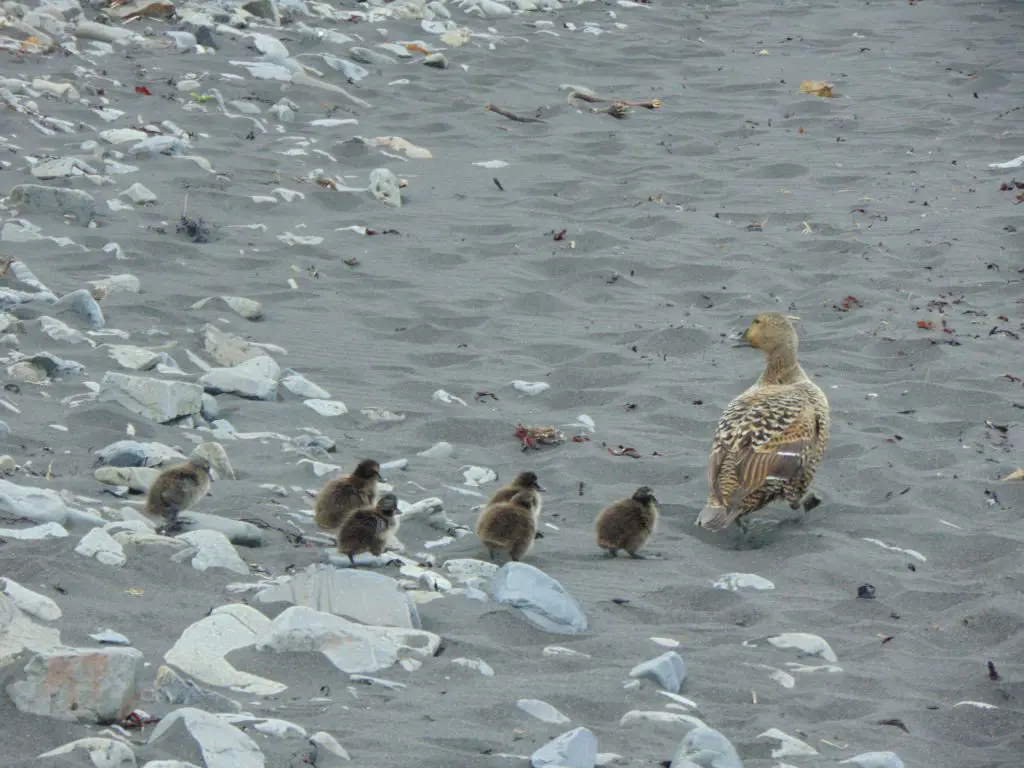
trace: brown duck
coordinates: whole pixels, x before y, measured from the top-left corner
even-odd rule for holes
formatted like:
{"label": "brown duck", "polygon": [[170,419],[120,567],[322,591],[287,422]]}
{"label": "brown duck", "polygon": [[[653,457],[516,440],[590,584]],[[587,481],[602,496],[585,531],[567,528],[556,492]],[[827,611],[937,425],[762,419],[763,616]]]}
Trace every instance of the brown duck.
{"label": "brown duck", "polygon": [[376,494],[378,481],[383,480],[378,462],[370,459],[363,459],[350,475],[332,479],[323,486],[316,499],[314,512],[316,525],[326,530],[337,530],[351,511],[359,508],[372,505]]}
{"label": "brown duck", "polygon": [[754,385],[731,401],[720,418],[710,452],[707,475],[709,488],[706,505],[696,520],[696,524],[713,531],[720,531],[734,522],[745,532],[748,526],[743,518],[781,497],[795,510],[803,504],[805,512],[818,505],[821,501],[813,492],[804,497],[828,443],[830,426],[830,408],[825,394],[807,375],[798,362],[798,339],[790,318],[777,312],[758,315],[738,338],[739,345],[761,349],[766,361],[764,371]]}

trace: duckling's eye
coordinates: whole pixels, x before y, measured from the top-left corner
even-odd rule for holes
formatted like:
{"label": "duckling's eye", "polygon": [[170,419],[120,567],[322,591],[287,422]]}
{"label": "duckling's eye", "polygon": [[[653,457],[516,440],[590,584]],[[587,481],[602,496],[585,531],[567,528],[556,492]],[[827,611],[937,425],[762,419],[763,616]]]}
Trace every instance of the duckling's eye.
{"label": "duckling's eye", "polygon": [[756,318],[753,320],[753,324],[760,324],[761,322],[762,321],[758,318]]}

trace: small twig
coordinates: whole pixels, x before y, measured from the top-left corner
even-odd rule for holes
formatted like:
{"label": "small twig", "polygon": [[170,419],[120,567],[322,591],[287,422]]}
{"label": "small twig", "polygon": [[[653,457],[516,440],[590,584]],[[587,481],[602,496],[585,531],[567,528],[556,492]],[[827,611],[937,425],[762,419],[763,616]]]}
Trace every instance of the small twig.
{"label": "small twig", "polygon": [[544,122],[541,118],[519,115],[503,108],[490,104],[485,104],[485,110],[493,112],[514,121],[527,123]]}

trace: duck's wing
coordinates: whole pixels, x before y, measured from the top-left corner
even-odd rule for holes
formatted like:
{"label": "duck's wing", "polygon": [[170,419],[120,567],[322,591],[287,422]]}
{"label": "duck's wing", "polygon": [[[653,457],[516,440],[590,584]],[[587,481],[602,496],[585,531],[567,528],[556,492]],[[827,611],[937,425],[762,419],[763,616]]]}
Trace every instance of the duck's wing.
{"label": "duck's wing", "polygon": [[[736,399],[726,410],[718,427],[709,462],[709,480],[715,500],[722,506],[735,510],[749,494],[760,488],[769,480],[790,481],[800,474],[820,429],[812,404],[800,388],[767,388]],[[724,483],[720,482],[727,472],[731,477],[733,489],[726,502]]]}

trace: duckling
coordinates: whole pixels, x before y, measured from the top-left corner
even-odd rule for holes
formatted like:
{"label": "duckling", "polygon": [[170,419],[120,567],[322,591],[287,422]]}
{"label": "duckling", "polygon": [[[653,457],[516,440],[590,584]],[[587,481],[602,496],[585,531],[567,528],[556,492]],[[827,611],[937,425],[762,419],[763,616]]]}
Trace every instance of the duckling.
{"label": "duckling", "polygon": [[492,561],[495,560],[497,550],[508,551],[511,561],[520,561],[532,548],[536,536],[541,502],[539,493],[530,487],[517,492],[509,500],[486,505],[476,524],[476,532],[487,548]]}
{"label": "duckling", "polygon": [[384,493],[375,506],[363,506],[349,513],[342,522],[337,535],[337,547],[339,552],[348,556],[354,566],[354,555],[368,551],[377,557],[382,554],[399,528],[400,522],[397,496],[392,493]]}
{"label": "duckling", "polygon": [[164,525],[156,532],[166,535],[181,529],[182,525],[178,518],[179,513],[189,508],[201,499],[209,491],[212,480],[212,467],[210,461],[204,457],[197,456],[182,464],[168,468],[158,475],[148,491],[145,506],[145,513],[151,517],[164,520]]}
{"label": "duckling", "polygon": [[631,557],[641,559],[645,556],[636,553],[654,532],[659,516],[658,504],[651,487],[643,486],[635,491],[632,497],[615,502],[602,510],[596,519],[597,543],[599,547],[608,551],[609,555],[616,557],[619,549],[625,549]]}
{"label": "duckling", "polygon": [[376,494],[378,481],[384,479],[380,473],[379,463],[371,459],[363,459],[350,475],[332,479],[325,484],[318,495],[314,507],[316,524],[321,528],[327,530],[337,530],[351,511],[359,508],[372,505]]}
{"label": "duckling", "polygon": [[[536,473],[529,471],[525,471],[518,474],[510,484],[496,491],[488,501],[484,507],[509,501],[520,491],[528,489],[542,493],[547,491],[539,482]],[[543,505],[542,498],[537,496],[536,516],[539,516]]]}
{"label": "duckling", "polygon": [[802,504],[806,512],[821,503],[813,492],[804,497],[828,443],[830,427],[830,407],[824,392],[809,378],[797,360],[798,338],[790,317],[777,313],[764,313],[756,316],[746,330],[736,339],[739,345],[762,350],[766,361],[764,371],[753,385],[730,402],[720,418],[711,447],[707,473],[709,490],[706,504],[696,520],[697,524],[711,531],[721,531],[735,521],[745,534],[748,527],[743,517],[779,498],[785,499],[795,511]]}

